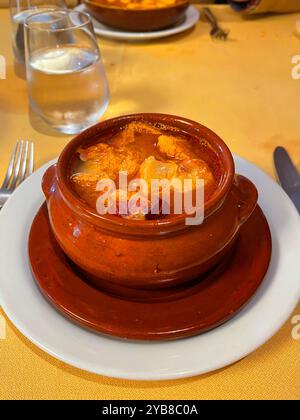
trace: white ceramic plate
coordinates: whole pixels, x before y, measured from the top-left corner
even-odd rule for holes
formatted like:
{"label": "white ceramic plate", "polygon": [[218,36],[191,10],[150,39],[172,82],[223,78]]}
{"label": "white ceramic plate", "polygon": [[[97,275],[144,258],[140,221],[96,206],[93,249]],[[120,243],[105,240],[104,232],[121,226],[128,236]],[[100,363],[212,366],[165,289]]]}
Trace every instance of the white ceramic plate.
{"label": "white ceramic plate", "polygon": [[300,240],[300,218],[292,203],[280,187],[268,176],[252,164],[240,158],[236,158],[237,172],[248,176],[258,187],[260,194],[260,204],[266,215],[270,224],[273,240],[273,255],[270,268],[263,284],[254,298],[240,313],[227,323],[208,333],[191,338],[168,342],[137,342],[123,341],[99,335],[77,326],[57,312],[41,295],[30,272],[27,251],[28,235],[33,218],[44,199],[40,188],[41,178],[48,164],[40,169],[19,187],[0,213],[0,302],[7,315],[19,330],[31,341],[46,352],[59,359],[78,368],[98,374],[114,377],[145,380],[159,380],[181,378],[206,373],[234,363],[255,350],[272,337],[287,320],[299,301],[300,295],[300,266],[299,262]]}
{"label": "white ceramic plate", "polygon": [[[189,6],[186,12],[185,19],[170,28],[165,29],[156,31],[148,32],[132,32],[120,30],[107,26],[99,22],[92,17],[95,33],[101,36],[112,39],[127,41],[144,41],[162,38],[177,34],[186,31],[194,26],[198,22],[200,17],[200,13],[198,9],[193,6]],[[82,11],[89,13],[84,5],[80,5],[75,8],[75,10]]]}

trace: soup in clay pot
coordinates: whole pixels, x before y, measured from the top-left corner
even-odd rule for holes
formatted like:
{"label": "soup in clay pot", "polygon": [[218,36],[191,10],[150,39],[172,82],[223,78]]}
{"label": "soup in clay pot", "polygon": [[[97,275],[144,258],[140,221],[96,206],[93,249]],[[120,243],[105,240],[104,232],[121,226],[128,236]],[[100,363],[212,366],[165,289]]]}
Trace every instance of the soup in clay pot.
{"label": "soup in clay pot", "polygon": [[[233,158],[226,144],[213,132],[199,123],[179,117],[161,114],[135,114],[104,121],[78,135],[65,147],[56,165],[49,168],[43,177],[43,188],[47,201],[50,223],[55,237],[63,251],[89,278],[95,287],[124,296],[129,296],[133,291],[174,287],[196,279],[219,263],[228,253],[238,237],[240,228],[248,219],[256,207],[258,195],[255,186],[245,177],[235,174]],[[100,215],[95,206],[100,193],[94,189],[97,182],[107,175],[115,180],[119,190],[117,173],[121,169],[126,169],[129,180],[140,175],[148,185],[154,174],[172,179],[173,175],[194,180],[196,175],[201,175],[205,185],[204,210],[204,222],[192,227],[186,224],[186,214],[152,215],[148,213],[128,216],[121,213]]]}

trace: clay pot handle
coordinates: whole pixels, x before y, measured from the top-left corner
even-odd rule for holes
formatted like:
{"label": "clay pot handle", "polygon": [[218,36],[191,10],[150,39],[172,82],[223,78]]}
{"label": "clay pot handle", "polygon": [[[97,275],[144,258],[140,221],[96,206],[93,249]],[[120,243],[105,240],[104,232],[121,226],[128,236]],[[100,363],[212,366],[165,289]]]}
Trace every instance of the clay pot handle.
{"label": "clay pot handle", "polygon": [[258,199],[258,192],[254,184],[250,180],[245,177],[241,175],[235,175],[235,184],[237,188],[238,192],[238,197],[239,217],[241,225],[245,223],[252,214],[255,209],[257,205]]}
{"label": "clay pot handle", "polygon": [[56,172],[57,174],[56,168],[56,164],[54,164],[47,169],[43,177],[42,182],[42,189],[46,198],[46,200],[48,200],[53,190],[56,180]]}

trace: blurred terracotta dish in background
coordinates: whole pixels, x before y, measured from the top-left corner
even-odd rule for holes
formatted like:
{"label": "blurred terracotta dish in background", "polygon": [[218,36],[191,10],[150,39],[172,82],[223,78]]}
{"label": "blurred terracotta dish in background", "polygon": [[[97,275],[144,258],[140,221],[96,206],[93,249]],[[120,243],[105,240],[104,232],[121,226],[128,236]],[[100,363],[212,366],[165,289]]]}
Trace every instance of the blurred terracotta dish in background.
{"label": "blurred terracotta dish in background", "polygon": [[146,10],[153,9],[170,7],[178,4],[181,0],[95,0],[96,3],[100,3],[108,6],[125,9],[138,10]]}
{"label": "blurred terracotta dish in background", "polygon": [[137,1],[117,0],[113,1],[105,0],[84,0],[85,6],[95,19],[104,24],[114,28],[135,32],[140,31],[144,32],[153,31],[170,27],[174,25],[182,19],[191,1],[183,0],[145,0]]}

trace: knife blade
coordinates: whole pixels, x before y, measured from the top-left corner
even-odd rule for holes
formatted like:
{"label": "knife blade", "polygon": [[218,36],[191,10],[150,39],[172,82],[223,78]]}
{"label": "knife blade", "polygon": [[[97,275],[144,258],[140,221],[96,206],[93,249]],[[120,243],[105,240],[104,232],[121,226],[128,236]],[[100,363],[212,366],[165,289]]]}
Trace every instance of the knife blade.
{"label": "knife blade", "polygon": [[282,187],[289,196],[293,202],[297,209],[300,215],[300,176],[290,157],[285,148],[281,147],[277,147],[274,152],[274,160],[278,178]]}

